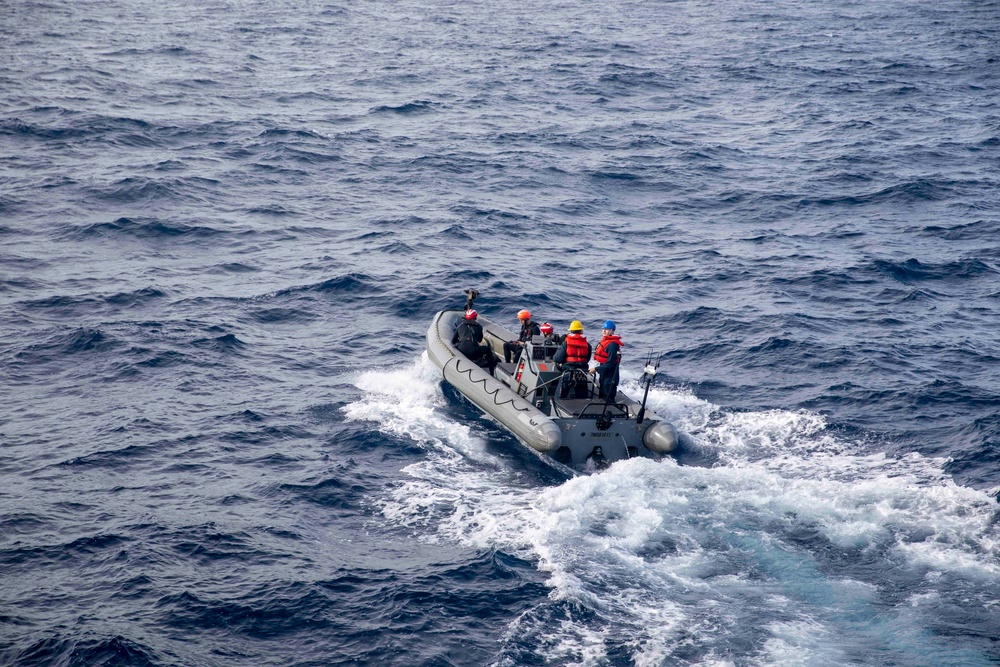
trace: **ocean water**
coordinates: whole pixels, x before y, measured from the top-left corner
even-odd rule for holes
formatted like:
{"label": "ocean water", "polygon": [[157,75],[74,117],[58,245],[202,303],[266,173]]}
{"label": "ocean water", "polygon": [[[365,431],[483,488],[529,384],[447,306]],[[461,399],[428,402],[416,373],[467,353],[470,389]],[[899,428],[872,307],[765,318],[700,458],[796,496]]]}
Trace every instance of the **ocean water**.
{"label": "ocean water", "polygon": [[[0,11],[0,664],[24,666],[585,665],[589,666],[992,665],[1000,663],[1000,415],[1000,4],[994,0],[548,2],[194,2],[9,0]],[[531,453],[447,385],[423,354],[425,332],[436,310],[460,307],[467,287],[480,290],[479,311],[510,326],[521,307],[561,328],[580,318],[592,337],[610,316],[625,340],[624,389],[633,394],[647,352],[662,360],[649,402],[682,430],[682,448],[665,461],[627,460],[599,474],[569,478]]]}

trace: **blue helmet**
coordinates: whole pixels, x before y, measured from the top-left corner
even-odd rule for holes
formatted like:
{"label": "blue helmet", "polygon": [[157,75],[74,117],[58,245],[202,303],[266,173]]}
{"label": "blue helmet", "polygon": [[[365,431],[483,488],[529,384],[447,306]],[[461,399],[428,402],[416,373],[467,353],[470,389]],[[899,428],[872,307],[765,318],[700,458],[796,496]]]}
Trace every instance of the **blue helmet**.
{"label": "blue helmet", "polygon": [[616,326],[615,322],[611,320],[606,320],[602,328],[606,329],[615,330],[616,330]]}

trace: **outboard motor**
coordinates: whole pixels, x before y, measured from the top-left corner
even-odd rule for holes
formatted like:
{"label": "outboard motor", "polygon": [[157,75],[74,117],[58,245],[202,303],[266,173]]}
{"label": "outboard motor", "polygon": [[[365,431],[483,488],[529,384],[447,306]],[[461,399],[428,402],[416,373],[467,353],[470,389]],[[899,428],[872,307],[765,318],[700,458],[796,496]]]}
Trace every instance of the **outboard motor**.
{"label": "outboard motor", "polygon": [[609,465],[609,463],[603,453],[602,447],[598,445],[593,448],[591,452],[586,458],[588,464],[593,463],[594,468],[598,470],[606,469]]}

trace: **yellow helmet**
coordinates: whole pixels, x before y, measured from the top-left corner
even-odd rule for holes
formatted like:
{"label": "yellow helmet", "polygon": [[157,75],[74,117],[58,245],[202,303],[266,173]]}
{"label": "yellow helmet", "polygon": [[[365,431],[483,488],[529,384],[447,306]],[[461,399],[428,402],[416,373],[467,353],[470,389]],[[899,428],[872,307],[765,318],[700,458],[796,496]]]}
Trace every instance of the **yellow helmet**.
{"label": "yellow helmet", "polygon": [[585,329],[582,324],[579,320],[573,320],[570,324],[567,331],[574,332],[581,332]]}

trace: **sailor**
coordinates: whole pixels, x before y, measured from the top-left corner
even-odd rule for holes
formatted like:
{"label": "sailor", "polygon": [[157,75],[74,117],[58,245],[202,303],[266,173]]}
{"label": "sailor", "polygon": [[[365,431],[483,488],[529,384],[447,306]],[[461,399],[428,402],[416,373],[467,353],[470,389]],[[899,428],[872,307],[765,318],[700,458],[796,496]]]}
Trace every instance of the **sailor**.
{"label": "sailor", "polygon": [[517,314],[517,319],[521,322],[521,327],[518,340],[514,341],[509,341],[504,343],[504,354],[506,363],[511,363],[512,359],[516,359],[524,345],[524,341],[529,341],[533,335],[540,335],[539,325],[531,321],[531,315],[528,310],[522,309]]}
{"label": "sailor", "polygon": [[541,333],[544,337],[542,344],[545,359],[551,359],[559,347],[562,341],[560,336],[554,332],[554,328],[550,323],[546,322],[539,327]]}
{"label": "sailor", "polygon": [[483,344],[483,328],[477,321],[478,313],[473,309],[469,309],[465,312],[464,319],[456,328],[451,341],[461,353],[478,365],[483,365],[479,360],[484,360],[489,369],[490,374],[493,375],[497,360],[489,345]]}
{"label": "sailor", "polygon": [[[587,371],[587,364],[591,356],[592,347],[583,334],[584,328],[580,320],[574,320],[568,327],[568,333],[564,338],[553,359],[560,367],[561,371]],[[585,398],[587,394],[587,388],[586,383],[577,382],[575,395],[579,398]],[[560,398],[566,398],[572,383],[563,380]]]}
{"label": "sailor", "polygon": [[596,347],[593,357],[597,365],[589,371],[592,375],[596,372],[599,376],[600,395],[609,403],[614,403],[619,382],[619,370],[621,358],[621,349],[623,345],[620,337],[616,333],[616,323],[610,319],[604,322],[602,331],[603,337]]}

